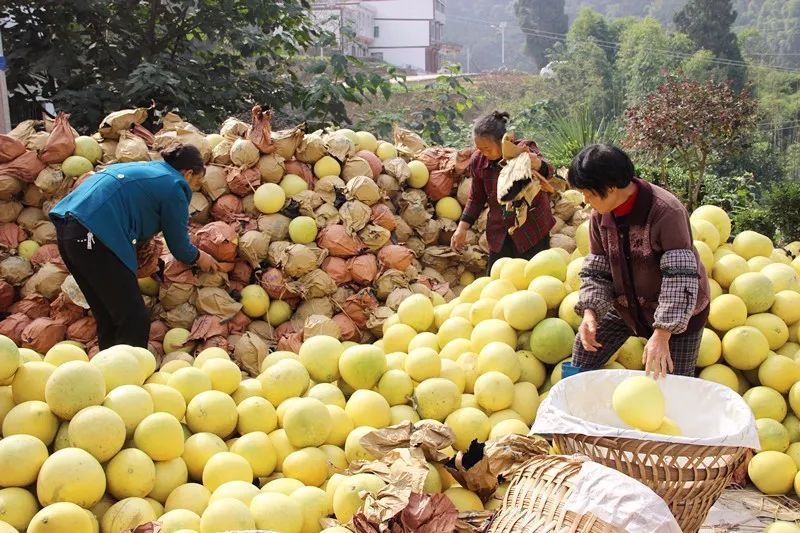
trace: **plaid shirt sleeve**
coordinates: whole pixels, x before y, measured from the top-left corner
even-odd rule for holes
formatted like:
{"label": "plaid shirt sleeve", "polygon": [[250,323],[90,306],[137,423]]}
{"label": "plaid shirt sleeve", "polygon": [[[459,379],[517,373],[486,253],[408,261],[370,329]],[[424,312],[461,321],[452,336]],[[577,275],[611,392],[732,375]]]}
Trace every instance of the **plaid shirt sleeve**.
{"label": "plaid shirt sleeve", "polygon": [[611,308],[613,304],[613,289],[611,268],[607,255],[589,254],[585,260],[580,274],[581,284],[578,303],[575,308],[575,312],[581,317],[586,309],[592,309],[599,318],[606,314]]}
{"label": "plaid shirt sleeve", "polygon": [[676,249],[664,252],[660,262],[660,267],[662,274],[662,281],[658,304],[654,317],[653,329],[666,329],[674,334],[680,334],[685,331],[692,316],[697,300],[699,289],[699,277],[696,257],[692,250],[686,249]]}

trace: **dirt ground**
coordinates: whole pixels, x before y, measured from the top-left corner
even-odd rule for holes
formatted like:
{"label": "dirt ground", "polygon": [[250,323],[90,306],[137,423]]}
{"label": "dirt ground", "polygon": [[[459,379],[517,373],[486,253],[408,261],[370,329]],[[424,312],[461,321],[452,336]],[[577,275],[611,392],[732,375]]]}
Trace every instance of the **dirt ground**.
{"label": "dirt ground", "polygon": [[712,508],[700,533],[761,533],[770,524],[776,520],[791,522],[800,521],[800,502],[797,498],[785,497],[769,497],[765,496],[752,487],[737,489],[727,489]]}

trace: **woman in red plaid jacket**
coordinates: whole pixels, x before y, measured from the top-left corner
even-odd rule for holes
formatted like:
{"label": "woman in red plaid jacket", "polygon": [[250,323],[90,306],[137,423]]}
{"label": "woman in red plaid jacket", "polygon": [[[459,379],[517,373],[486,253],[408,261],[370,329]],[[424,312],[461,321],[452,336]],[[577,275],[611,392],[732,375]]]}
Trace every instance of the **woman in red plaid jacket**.
{"label": "woman in red plaid jacket", "polygon": [[[549,233],[555,224],[550,203],[550,196],[545,190],[538,193],[529,209],[526,222],[509,235],[509,229],[513,227],[516,220],[515,213],[505,210],[498,200],[497,189],[502,157],[502,140],[507,131],[508,113],[496,111],[477,120],[473,128],[473,139],[478,150],[471,160],[468,173],[472,178],[471,192],[458,226],[451,240],[451,247],[459,253],[464,248],[467,231],[475,222],[488,204],[488,216],[486,234],[490,250],[488,260],[487,275],[497,260],[503,257],[511,257],[529,259],[539,252],[549,248]],[[532,169],[537,171],[546,179],[555,175],[555,168],[544,159],[535,142],[521,139],[517,144],[526,146],[530,151]]]}

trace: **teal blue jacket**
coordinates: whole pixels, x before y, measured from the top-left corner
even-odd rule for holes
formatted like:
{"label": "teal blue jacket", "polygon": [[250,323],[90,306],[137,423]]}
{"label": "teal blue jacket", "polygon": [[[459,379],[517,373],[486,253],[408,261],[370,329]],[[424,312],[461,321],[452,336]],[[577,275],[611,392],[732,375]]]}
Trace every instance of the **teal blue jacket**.
{"label": "teal blue jacket", "polygon": [[198,258],[198,249],[190,242],[188,233],[189,203],[192,193],[183,175],[167,163],[160,161],[127,163],[111,165],[91,176],[55,206],[49,213],[50,218],[71,215],[87,228],[133,272],[137,271],[136,243],[145,241],[160,232],[164,235],[170,251],[176,259],[192,266]]}

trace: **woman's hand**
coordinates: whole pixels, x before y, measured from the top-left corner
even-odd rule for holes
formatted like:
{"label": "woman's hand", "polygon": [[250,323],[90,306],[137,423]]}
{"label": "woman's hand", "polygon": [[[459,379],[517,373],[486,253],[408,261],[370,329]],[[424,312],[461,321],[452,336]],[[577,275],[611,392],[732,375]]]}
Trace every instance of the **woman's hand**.
{"label": "woman's hand", "polygon": [[649,375],[652,371],[655,380],[661,377],[665,377],[674,370],[674,367],[670,352],[669,343],[671,335],[669,331],[657,328],[645,346],[642,360],[645,367],[646,374]]}
{"label": "woman's hand", "polygon": [[219,270],[220,266],[218,262],[209,254],[201,250],[200,251],[196,263],[199,268],[204,272],[215,272]]}
{"label": "woman's hand", "polygon": [[590,309],[586,309],[578,332],[584,349],[589,352],[595,352],[602,346],[596,339],[597,322],[595,312]]}
{"label": "woman's hand", "polygon": [[463,251],[466,242],[467,232],[469,225],[464,222],[460,222],[458,226],[451,239],[451,247],[455,252],[459,252]]}

